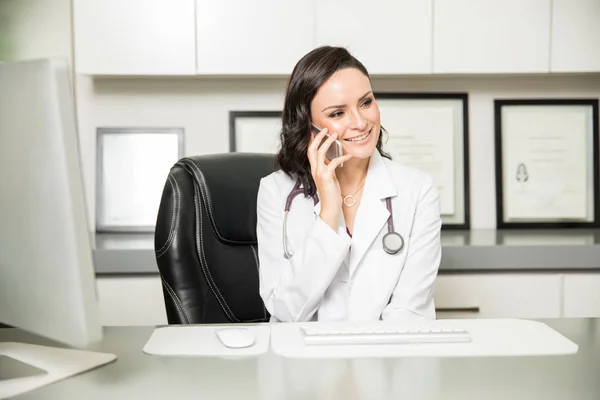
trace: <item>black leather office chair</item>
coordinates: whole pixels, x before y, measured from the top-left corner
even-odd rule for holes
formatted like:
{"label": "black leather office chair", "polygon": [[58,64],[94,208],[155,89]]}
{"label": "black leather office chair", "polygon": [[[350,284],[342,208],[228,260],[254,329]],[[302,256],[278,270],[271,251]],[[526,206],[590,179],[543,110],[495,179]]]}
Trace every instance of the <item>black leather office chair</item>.
{"label": "black leather office chair", "polygon": [[270,317],[259,294],[258,256],[256,230],[256,200],[260,179],[274,170],[274,156],[264,154],[227,153],[182,158],[172,167],[164,188],[158,213],[155,234],[155,254],[161,277],[168,320],[169,324],[184,324],[258,322],[268,321]]}

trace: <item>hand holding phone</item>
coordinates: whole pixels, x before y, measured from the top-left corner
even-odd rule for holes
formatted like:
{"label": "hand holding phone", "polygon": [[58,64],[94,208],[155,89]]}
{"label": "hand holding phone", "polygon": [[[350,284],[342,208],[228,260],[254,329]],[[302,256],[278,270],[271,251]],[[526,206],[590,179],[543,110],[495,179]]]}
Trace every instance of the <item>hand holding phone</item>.
{"label": "hand holding phone", "polygon": [[[326,153],[326,158],[331,161],[335,158],[343,156],[343,150],[342,145],[340,141],[336,139],[329,147]],[[315,133],[320,133],[321,129],[311,122],[312,128]],[[318,146],[320,147],[326,139],[323,139],[322,143]],[[340,167],[344,166],[342,162],[339,166]],[[327,134],[327,138],[331,135]]]}
{"label": "hand holding phone", "polygon": [[342,147],[341,142],[337,140],[337,134],[327,135],[329,129],[325,128],[322,130],[313,124],[311,129],[316,132],[321,132],[313,136],[309,144],[307,151],[307,155],[311,170],[311,174],[314,181],[321,205],[321,209],[319,216],[325,223],[335,231],[337,228],[342,207],[342,195],[340,185],[336,173],[336,169],[351,158],[351,154],[342,155]]}

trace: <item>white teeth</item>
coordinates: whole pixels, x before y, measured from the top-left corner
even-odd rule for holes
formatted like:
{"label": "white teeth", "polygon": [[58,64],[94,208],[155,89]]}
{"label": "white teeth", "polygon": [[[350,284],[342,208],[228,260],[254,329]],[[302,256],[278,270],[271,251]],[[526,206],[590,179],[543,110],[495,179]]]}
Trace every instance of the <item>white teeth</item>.
{"label": "white teeth", "polygon": [[366,133],[360,136],[353,138],[345,139],[346,141],[353,142],[362,140],[366,138],[369,134],[369,132]]}

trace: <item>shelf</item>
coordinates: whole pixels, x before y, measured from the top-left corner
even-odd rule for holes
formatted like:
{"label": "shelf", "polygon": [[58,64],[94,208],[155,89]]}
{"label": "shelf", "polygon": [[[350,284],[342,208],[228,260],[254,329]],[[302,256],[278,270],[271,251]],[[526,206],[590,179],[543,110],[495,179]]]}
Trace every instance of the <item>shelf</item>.
{"label": "shelf", "polygon": [[[600,271],[600,230],[546,230],[542,231],[524,230],[473,230],[469,231],[442,231],[442,261],[440,267],[440,274],[453,273],[474,273],[519,271],[526,272],[591,271]],[[153,233],[137,234],[111,234],[97,233],[96,238],[96,246],[94,256],[97,274],[154,274],[158,273],[154,251]]]}

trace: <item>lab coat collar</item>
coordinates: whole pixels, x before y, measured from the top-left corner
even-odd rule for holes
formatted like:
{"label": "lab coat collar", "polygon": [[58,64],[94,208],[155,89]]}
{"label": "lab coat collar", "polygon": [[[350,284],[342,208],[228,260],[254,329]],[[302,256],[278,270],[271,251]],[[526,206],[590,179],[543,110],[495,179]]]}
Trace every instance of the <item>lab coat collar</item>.
{"label": "lab coat collar", "polygon": [[[389,197],[393,197],[397,195],[397,188],[384,162],[383,157],[376,150],[370,160],[368,172],[360,204],[355,217],[353,231],[352,245],[349,263],[349,271],[351,276],[356,269],[382,228],[386,226],[390,213],[387,209],[385,199]],[[381,246],[381,243],[375,243],[374,246]]]}
{"label": "lab coat collar", "polygon": [[[349,263],[349,271],[351,275],[362,259],[365,253],[386,223],[390,214],[386,206],[385,199],[389,197],[393,197],[397,195],[397,188],[385,164],[382,157],[376,149],[370,159],[364,187],[360,204],[355,217],[353,231],[352,246]],[[346,227],[343,213],[340,213],[340,220],[338,226],[338,234],[346,235]],[[315,215],[319,215],[321,207],[320,200],[314,207]]]}
{"label": "lab coat collar", "polygon": [[371,157],[368,171],[365,183],[365,187],[363,193],[363,198],[366,193],[374,198],[383,199],[397,195],[397,188],[386,166],[383,158],[377,150],[376,150]]}

